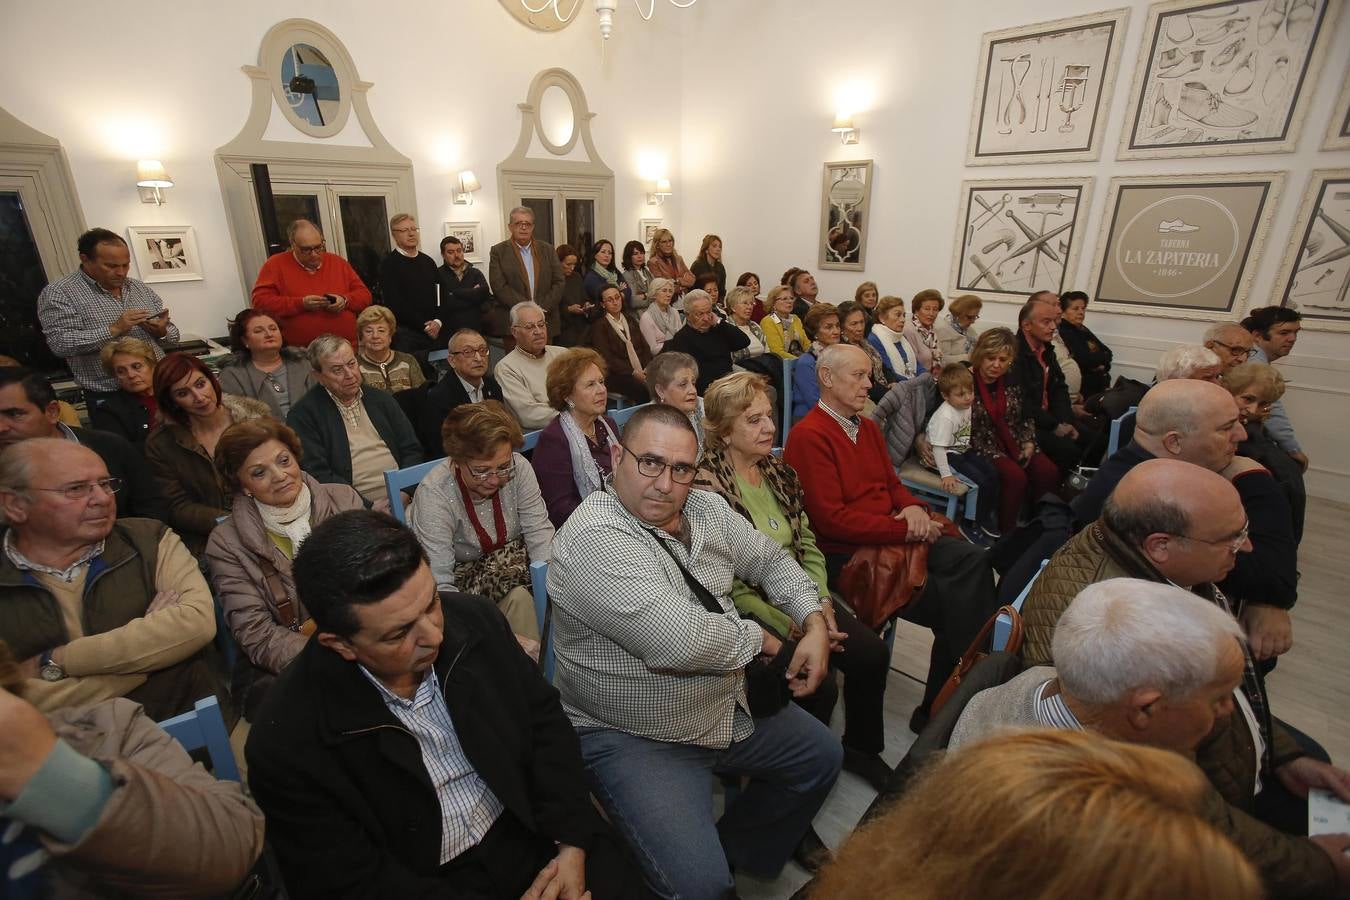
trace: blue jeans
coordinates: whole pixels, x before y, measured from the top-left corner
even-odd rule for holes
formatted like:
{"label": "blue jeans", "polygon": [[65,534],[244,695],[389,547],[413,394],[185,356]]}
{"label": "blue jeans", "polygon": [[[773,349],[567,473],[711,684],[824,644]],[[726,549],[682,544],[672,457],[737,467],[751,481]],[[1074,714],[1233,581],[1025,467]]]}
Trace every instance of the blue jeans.
{"label": "blue jeans", "polygon": [[[730,865],[759,877],[775,878],[798,844],[837,778],[842,763],[842,743],[825,726],[793,703],[773,716],[756,720],[753,735],[722,750],[650,740],[613,729],[583,728],[577,729],[593,791],[642,864],[650,885],[660,896],[674,900],[719,900],[734,891]],[[712,792],[714,775],[749,776],[750,780],[717,822],[713,819]]]}

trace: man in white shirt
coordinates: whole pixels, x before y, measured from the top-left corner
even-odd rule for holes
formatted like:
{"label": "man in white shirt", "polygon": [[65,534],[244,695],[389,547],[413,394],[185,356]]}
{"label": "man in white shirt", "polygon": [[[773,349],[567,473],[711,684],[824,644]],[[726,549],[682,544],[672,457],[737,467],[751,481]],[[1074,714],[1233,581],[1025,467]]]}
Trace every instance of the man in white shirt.
{"label": "man in white shirt", "polygon": [[496,374],[505,402],[524,430],[528,431],[542,429],[558,414],[549,403],[546,388],[546,380],[549,363],[560,354],[564,352],[565,348],[548,344],[548,330],[546,312],[539,304],[527,301],[514,305],[510,310],[511,332],[517,346],[498,364]]}

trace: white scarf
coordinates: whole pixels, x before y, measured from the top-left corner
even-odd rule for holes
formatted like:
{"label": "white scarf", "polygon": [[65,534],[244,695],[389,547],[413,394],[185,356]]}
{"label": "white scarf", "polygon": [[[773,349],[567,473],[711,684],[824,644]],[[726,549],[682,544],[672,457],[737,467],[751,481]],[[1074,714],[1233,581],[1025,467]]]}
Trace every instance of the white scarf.
{"label": "white scarf", "polygon": [[[588,439],[581,430],[574,417],[567,410],[559,415],[568,445],[574,482],[580,498],[584,499],[592,493],[603,489],[605,475],[591,453]],[[603,415],[597,418],[597,427],[603,427],[608,437],[609,444],[617,443],[617,439]]]}
{"label": "white scarf", "polygon": [[664,338],[668,340],[674,337],[675,333],[679,331],[682,326],[682,317],[679,311],[673,306],[669,306],[663,312],[659,305],[654,302],[648,306],[646,314],[650,316]]}
{"label": "white scarf", "polygon": [[[916,373],[916,367],[917,353],[902,334],[892,330],[879,322],[874,324],[872,333],[877,336],[887,356],[890,367],[897,377],[907,379],[913,377]],[[902,341],[908,349],[908,360],[903,357],[898,346]]]}
{"label": "white scarf", "polygon": [[295,501],[287,507],[279,507],[266,504],[254,498],[255,503],[266,529],[289,539],[292,546],[292,555],[298,551],[311,532],[311,511],[312,496],[307,484],[302,482],[300,491]]}

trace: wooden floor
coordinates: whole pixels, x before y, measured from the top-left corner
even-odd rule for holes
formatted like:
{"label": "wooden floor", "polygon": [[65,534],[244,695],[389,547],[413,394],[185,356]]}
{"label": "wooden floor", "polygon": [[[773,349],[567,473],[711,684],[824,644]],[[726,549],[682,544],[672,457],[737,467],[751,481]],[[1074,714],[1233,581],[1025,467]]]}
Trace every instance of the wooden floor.
{"label": "wooden floor", "polygon": [[[1294,645],[1266,680],[1274,714],[1319,741],[1337,764],[1350,768],[1350,506],[1310,498],[1300,556],[1301,579],[1298,603],[1294,611]],[[882,757],[893,766],[903,756],[915,737],[907,728],[908,715],[921,698],[931,642],[929,631],[901,622],[886,695],[887,745]],[[864,781],[843,772],[814,824],[827,845],[836,848],[851,831],[875,795]],[[768,883],[740,875],[737,880],[739,894],[748,900],[787,898],[808,879],[806,872],[790,862],[778,879]],[[836,710],[834,728],[842,732],[841,710]]]}

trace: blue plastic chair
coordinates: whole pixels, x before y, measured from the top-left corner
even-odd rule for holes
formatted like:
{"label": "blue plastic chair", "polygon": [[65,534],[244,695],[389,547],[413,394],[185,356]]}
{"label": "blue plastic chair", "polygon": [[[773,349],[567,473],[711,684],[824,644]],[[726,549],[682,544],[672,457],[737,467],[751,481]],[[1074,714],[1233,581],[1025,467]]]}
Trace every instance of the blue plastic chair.
{"label": "blue plastic chair", "polygon": [[610,417],[621,430],[632,416],[639,410],[649,405],[649,402],[637,405],[625,407],[610,413]]}
{"label": "blue plastic chair", "polygon": [[448,361],[448,347],[437,350],[430,351],[427,356],[428,362],[434,363]]}
{"label": "blue plastic chair", "polygon": [[[995,623],[991,640],[991,652],[998,652],[1005,649],[1011,632],[1011,618],[1005,614],[1000,614]],[[1011,605],[1020,613],[1024,603],[1034,584],[1048,564],[1049,559],[1043,559],[1036,573],[1030,580]]]}
{"label": "blue plastic chair", "polygon": [[197,700],[192,710],[159,723],[160,727],[189,751],[206,747],[214,775],[219,779],[240,782],[241,778],[218,701],[213,695]]}
{"label": "blue plastic chair", "polygon": [[401,495],[403,489],[417,486],[423,478],[438,465],[445,461],[446,457],[437,459],[401,469],[384,471],[384,477],[392,514],[401,524],[407,524],[406,513]]}
{"label": "blue plastic chair", "polygon": [[965,519],[976,520],[976,500],[978,493],[978,486],[957,472],[955,476],[969,487],[965,495],[960,495],[949,493],[939,488],[934,487],[906,478],[900,478],[903,485],[912,493],[921,499],[931,501],[943,507],[945,516],[954,522],[958,521],[958,509],[964,499]]}
{"label": "blue plastic chair", "polygon": [[554,660],[552,626],[547,588],[547,575],[548,563],[544,561],[533,561],[530,565],[530,570],[536,615],[540,629],[542,648],[540,663],[544,678],[551,683],[554,672]]}
{"label": "blue plastic chair", "polygon": [[1108,443],[1104,458],[1108,458],[1114,455],[1119,448],[1120,440],[1120,435],[1122,426],[1126,419],[1134,416],[1138,408],[1137,406],[1132,406],[1120,417],[1112,421],[1110,425]]}
{"label": "blue plastic chair", "polygon": [[524,442],[520,451],[523,453],[532,451],[537,445],[542,429],[526,432],[524,432]]}
{"label": "blue plastic chair", "polygon": [[782,426],[779,438],[780,445],[786,446],[787,437],[793,422],[792,414],[793,400],[793,378],[796,361],[795,359],[784,359],[782,367],[782,389],[783,415]]}

